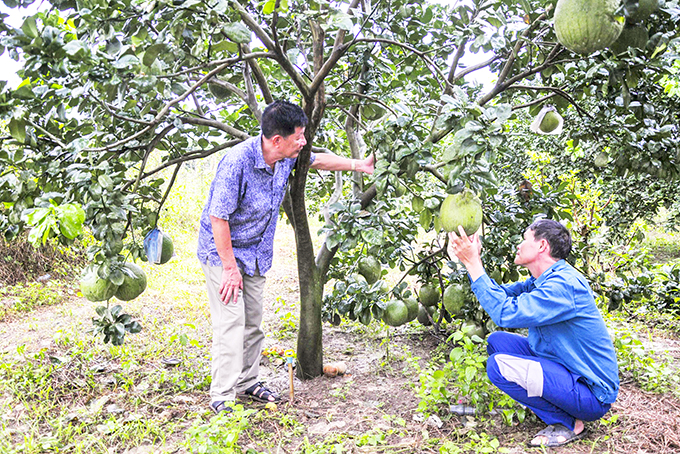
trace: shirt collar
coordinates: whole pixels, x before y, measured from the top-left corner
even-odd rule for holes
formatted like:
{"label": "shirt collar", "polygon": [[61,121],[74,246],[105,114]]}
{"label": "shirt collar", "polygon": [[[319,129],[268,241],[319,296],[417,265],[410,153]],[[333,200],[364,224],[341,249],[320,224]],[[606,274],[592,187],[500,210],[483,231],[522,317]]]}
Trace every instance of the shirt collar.
{"label": "shirt collar", "polygon": [[546,280],[550,275],[558,271],[563,268],[566,263],[564,259],[561,259],[556,262],[546,270],[536,279],[534,283],[535,287],[540,286],[542,282]]}
{"label": "shirt collar", "polygon": [[253,145],[252,149],[254,153],[254,161],[255,159],[254,168],[265,169],[271,171],[271,167],[268,165],[266,163],[263,156],[262,143],[262,134],[260,134],[255,138],[255,142]]}

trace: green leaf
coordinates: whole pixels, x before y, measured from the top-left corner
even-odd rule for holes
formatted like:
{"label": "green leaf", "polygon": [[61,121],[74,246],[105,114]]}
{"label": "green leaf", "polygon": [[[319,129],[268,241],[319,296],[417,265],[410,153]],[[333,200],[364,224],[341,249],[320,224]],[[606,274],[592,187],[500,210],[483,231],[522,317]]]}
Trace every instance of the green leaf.
{"label": "green leaf", "polygon": [[74,40],[67,43],[64,47],[64,49],[69,56],[75,59],[84,57],[87,53],[87,48],[85,43],[79,40]]}
{"label": "green leaf", "polygon": [[9,126],[10,135],[20,143],[24,143],[26,136],[26,124],[24,120],[20,119],[12,118],[9,122],[8,128]]}
{"label": "green leaf", "polygon": [[222,29],[229,39],[237,43],[243,43],[245,44],[251,42],[251,32],[245,25],[240,22],[236,22],[225,25]]}
{"label": "green leaf", "polygon": [[28,38],[34,39],[39,36],[39,32],[37,28],[35,16],[28,16],[24,21],[21,27],[21,29]]}
{"label": "green leaf", "polygon": [[104,174],[98,176],[98,182],[101,187],[105,189],[110,190],[113,188],[113,181],[108,175]]}
{"label": "green leaf", "polygon": [[62,234],[69,239],[74,239],[82,233],[82,226],[86,216],[85,212],[80,205],[72,204],[67,204],[57,208],[56,210],[59,223],[59,227]]}
{"label": "green leaf", "polygon": [[361,237],[368,243],[374,245],[382,245],[382,232],[375,228],[369,228],[361,231]]}
{"label": "green leaf", "polygon": [[162,43],[152,45],[146,49],[142,58],[142,63],[146,66],[151,66],[155,61],[160,53],[165,51],[167,45]]}
{"label": "green leaf", "polygon": [[136,55],[129,54],[124,55],[116,61],[112,63],[112,66],[117,69],[124,69],[139,64],[139,60]]}

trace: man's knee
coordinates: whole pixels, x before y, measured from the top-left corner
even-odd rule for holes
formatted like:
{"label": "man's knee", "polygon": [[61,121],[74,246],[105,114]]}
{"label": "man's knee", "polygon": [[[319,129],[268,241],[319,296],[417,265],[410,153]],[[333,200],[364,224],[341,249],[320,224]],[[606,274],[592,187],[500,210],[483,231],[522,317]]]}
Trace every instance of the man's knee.
{"label": "man's knee", "polygon": [[487,354],[491,355],[497,352],[505,350],[501,347],[507,343],[507,337],[508,333],[501,331],[495,331],[487,336]]}

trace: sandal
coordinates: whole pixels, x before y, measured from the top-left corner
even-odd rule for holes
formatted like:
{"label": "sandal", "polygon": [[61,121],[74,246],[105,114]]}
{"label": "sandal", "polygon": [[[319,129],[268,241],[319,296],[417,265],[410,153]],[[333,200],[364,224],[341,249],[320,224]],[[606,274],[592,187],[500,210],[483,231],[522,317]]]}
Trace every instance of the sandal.
{"label": "sandal", "polygon": [[265,387],[261,382],[258,382],[253,385],[242,392],[237,394],[237,397],[242,398],[246,397],[259,402],[266,403],[271,403],[269,402],[277,403],[282,400],[281,396]]}
{"label": "sandal", "polygon": [[584,430],[578,434],[576,434],[565,426],[561,424],[556,424],[552,425],[549,425],[544,429],[538,432],[534,437],[545,437],[548,441],[545,443],[533,443],[529,442],[528,445],[532,447],[556,447],[563,446],[569,443],[585,437],[587,435],[587,431],[584,427]]}
{"label": "sandal", "polygon": [[223,413],[228,414],[233,412],[233,408],[227,405],[226,406],[226,401],[218,401],[210,403],[210,408],[214,413],[219,415],[219,414]]}

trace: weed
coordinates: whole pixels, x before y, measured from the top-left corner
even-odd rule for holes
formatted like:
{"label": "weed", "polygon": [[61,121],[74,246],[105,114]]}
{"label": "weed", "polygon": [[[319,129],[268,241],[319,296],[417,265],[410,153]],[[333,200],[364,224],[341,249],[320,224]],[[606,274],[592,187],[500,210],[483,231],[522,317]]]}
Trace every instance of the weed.
{"label": "weed", "polygon": [[61,286],[52,280],[44,284],[35,282],[29,282],[0,288],[0,321],[11,314],[23,312],[29,312],[40,306],[56,305],[61,303],[68,297],[68,293],[62,284]]}
{"label": "weed", "polygon": [[241,405],[237,405],[232,414],[222,414],[212,417],[208,423],[204,423],[200,420],[195,421],[191,428],[186,431],[184,446],[190,453],[211,454],[234,453],[241,452],[238,442],[241,433],[250,426],[248,417],[257,411],[251,409],[245,410]]}

